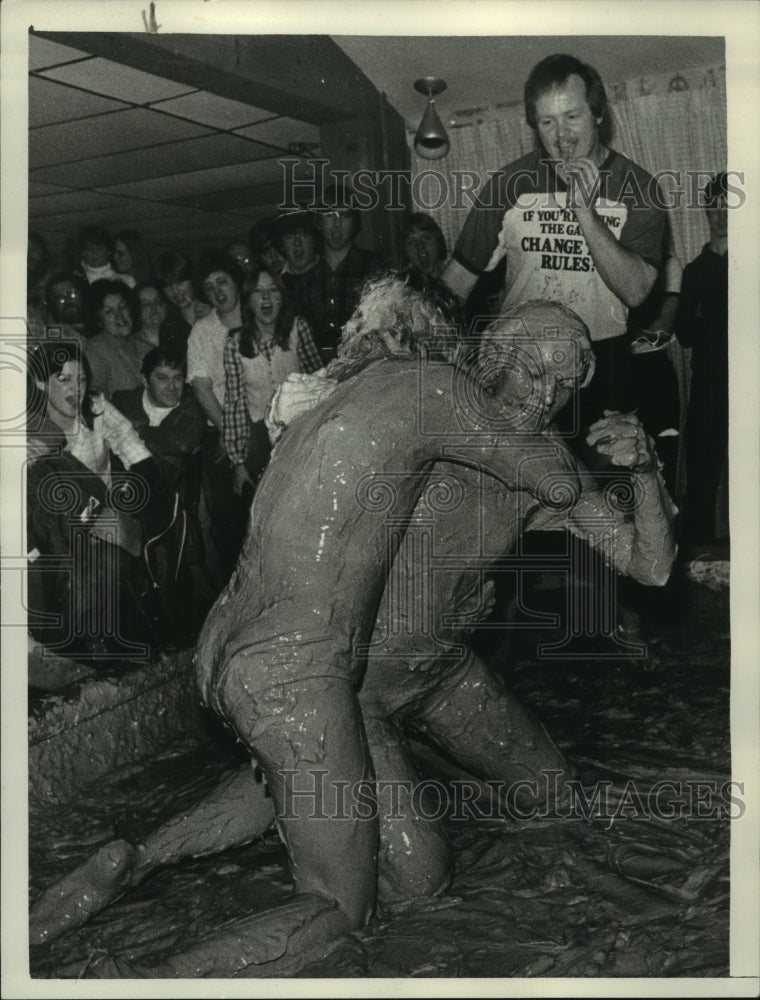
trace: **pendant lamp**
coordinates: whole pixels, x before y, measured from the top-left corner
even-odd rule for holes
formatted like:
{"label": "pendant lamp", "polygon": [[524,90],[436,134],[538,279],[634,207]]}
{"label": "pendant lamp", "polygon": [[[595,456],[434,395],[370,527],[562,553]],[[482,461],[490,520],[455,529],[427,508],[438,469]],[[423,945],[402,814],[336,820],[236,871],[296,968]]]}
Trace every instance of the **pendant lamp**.
{"label": "pendant lamp", "polygon": [[438,159],[447,155],[450,147],[449,138],[442,122],[436,110],[433,97],[446,89],[447,84],[441,79],[429,76],[414,81],[414,89],[428,97],[428,104],[415,136],[414,149],[418,156],[425,159]]}

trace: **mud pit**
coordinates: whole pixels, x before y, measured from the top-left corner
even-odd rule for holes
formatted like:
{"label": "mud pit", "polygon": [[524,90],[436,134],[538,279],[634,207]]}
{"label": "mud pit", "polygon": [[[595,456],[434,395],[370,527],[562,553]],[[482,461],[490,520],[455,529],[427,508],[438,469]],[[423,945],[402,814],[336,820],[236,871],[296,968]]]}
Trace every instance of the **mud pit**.
{"label": "mud pit", "polygon": [[[482,631],[475,640],[576,765],[587,789],[597,782],[605,794],[601,817],[590,820],[449,819],[457,869],[447,895],[376,916],[368,928],[347,937],[301,973],[311,977],[724,976],[728,974],[729,826],[715,794],[730,779],[728,591],[694,583],[680,567],[666,591],[656,591],[645,612],[644,624],[657,638],[646,662],[604,658],[604,640],[596,640],[595,660],[536,660],[536,644],[557,638],[554,631],[529,629]],[[31,952],[31,974],[43,978],[77,978],[101,950],[122,961],[152,964],[206,936],[228,920],[266,908],[288,897],[290,890],[285,855],[274,833],[247,847],[162,870],[83,927]],[[115,836],[135,840],[213,785],[218,775],[242,759],[221,731],[211,727],[178,741],[150,763],[120,769],[69,806],[36,807],[30,817],[31,898]],[[682,818],[659,818],[640,806],[651,786],[668,779],[686,804]],[[529,590],[531,609],[557,610],[565,599],[555,577],[536,577]],[[658,799],[666,808],[669,792]]]}

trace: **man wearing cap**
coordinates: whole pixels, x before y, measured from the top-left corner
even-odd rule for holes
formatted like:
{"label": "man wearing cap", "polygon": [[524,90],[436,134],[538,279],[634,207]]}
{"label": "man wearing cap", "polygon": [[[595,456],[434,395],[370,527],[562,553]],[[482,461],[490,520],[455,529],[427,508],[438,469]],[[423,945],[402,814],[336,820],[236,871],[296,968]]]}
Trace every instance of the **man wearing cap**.
{"label": "man wearing cap", "polygon": [[504,257],[507,265],[502,312],[530,299],[556,300],[577,311],[589,328],[597,362],[595,379],[581,398],[581,429],[602,415],[605,409],[627,411],[635,406],[629,370],[625,332],[628,309],[642,303],[653,286],[661,260],[665,213],[653,203],[654,181],[642,168],[605,145],[603,133],[607,111],[606,91],[596,70],[570,55],[552,55],[535,66],[525,85],[526,120],[535,130],[542,146],[492,175],[472,207],[442,280],[464,301],[481,274],[492,271]]}

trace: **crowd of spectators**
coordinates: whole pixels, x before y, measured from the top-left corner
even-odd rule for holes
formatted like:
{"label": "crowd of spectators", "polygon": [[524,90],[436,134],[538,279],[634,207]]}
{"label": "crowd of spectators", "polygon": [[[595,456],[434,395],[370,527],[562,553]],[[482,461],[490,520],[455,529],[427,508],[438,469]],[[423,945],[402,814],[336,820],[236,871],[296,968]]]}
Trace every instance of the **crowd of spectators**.
{"label": "crowd of spectators", "polygon": [[290,372],[314,373],[333,357],[342,328],[356,306],[364,280],[384,262],[356,244],[361,222],[356,210],[339,208],[328,213],[297,212],[260,220],[247,234],[200,258],[179,247],[153,247],[135,229],[123,228],[114,235],[99,225],[81,229],[68,260],[56,258],[40,233],[29,234],[27,300],[29,338],[28,469],[29,627],[35,638],[66,656],[104,660],[138,659],[154,646],[190,641],[236,564],[253,495],[272,448],[263,419],[277,387]]}
{"label": "crowd of spectators", "polygon": [[[28,517],[30,562],[30,628],[36,638],[70,655],[119,657],[137,647],[189,640],[236,565],[253,496],[272,449],[264,418],[277,388],[291,372],[313,373],[330,363],[367,278],[399,262],[429,279],[444,279],[449,247],[433,218],[418,212],[399,219],[400,261],[386,261],[360,244],[360,215],[336,190],[328,190],[320,210],[298,210],[258,221],[248,233],[198,261],[181,248],[154,248],[132,228],[113,235],[98,225],[81,230],[70,265],[56,259],[41,235],[30,232],[28,247],[28,324],[30,340]],[[694,350],[694,379],[689,413],[687,526],[693,540],[706,541],[714,536],[716,492],[727,454],[726,362],[725,178],[717,177],[706,191],[712,240],[684,274],[667,240],[658,279],[647,301],[630,312],[627,340],[639,416],[656,443],[668,486],[675,493],[682,405],[671,355],[675,337]],[[491,279],[499,271],[485,272],[466,303],[470,335],[498,311],[504,296]]]}

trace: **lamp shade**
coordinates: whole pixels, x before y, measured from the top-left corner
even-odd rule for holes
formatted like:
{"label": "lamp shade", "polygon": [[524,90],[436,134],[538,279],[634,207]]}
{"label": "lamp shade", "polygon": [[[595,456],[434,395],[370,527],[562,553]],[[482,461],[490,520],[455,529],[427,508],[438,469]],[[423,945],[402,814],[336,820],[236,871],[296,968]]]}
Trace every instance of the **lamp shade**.
{"label": "lamp shade", "polygon": [[443,157],[448,153],[450,146],[449,138],[435,107],[435,102],[431,100],[428,104],[426,111],[416,133],[414,147],[418,156],[428,159],[437,159]]}
{"label": "lamp shade", "polygon": [[428,105],[415,135],[414,148],[418,156],[425,159],[436,159],[446,156],[450,148],[448,135],[436,109],[433,95],[442,92],[446,87],[445,82],[435,77],[425,77],[414,82],[415,89],[428,95]]}

